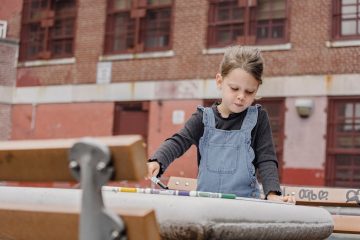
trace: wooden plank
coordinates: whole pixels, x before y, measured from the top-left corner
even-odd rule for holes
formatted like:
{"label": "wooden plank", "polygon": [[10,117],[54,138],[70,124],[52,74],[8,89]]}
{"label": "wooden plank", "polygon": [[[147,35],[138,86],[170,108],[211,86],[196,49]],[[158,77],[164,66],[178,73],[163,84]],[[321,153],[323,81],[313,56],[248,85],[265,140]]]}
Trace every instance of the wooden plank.
{"label": "wooden plank", "polygon": [[169,179],[167,186],[171,189],[177,190],[194,191],[196,190],[197,186],[197,179],[191,178],[177,177],[171,176]]}
{"label": "wooden plank", "polygon": [[290,186],[281,186],[284,195],[289,195],[295,192],[296,201],[298,205],[318,205],[329,206],[327,205],[336,206],[360,206],[360,189],[337,188],[323,187],[316,187],[304,186],[300,187]]}
{"label": "wooden plank", "polygon": [[[296,205],[313,205],[320,206],[318,205],[329,206],[348,206],[355,207],[360,206],[360,189],[340,188],[321,187],[305,186],[290,186],[282,185],[281,188],[284,195],[291,195],[294,193],[296,200]],[[190,178],[176,177],[171,176],[167,184],[170,189],[181,190],[188,190],[186,191],[196,190],[197,184],[197,179]]]}
{"label": "wooden plank", "polygon": [[333,232],[338,233],[359,233],[360,235],[360,216],[340,215],[332,215],[334,223],[334,228]]}
{"label": "wooden plank", "polygon": [[[46,140],[29,140],[7,141],[0,142],[0,180],[5,181],[16,181],[45,182],[54,181],[58,182],[67,181],[75,181],[70,172],[68,166],[69,162],[68,157],[69,150],[78,139],[50,139]],[[147,171],[146,164],[146,153],[143,141],[141,135],[121,135],[123,136],[101,137],[96,137],[95,140],[107,145],[110,149],[115,170],[115,174],[111,180],[141,180],[145,176]]]}
{"label": "wooden plank", "polygon": [[116,210],[113,210],[121,216],[127,228],[127,234],[128,239],[133,239],[140,240],[144,239],[151,240],[157,240],[161,239],[159,226],[156,220],[155,214],[154,210],[143,210],[135,209],[129,210],[120,209]]}
{"label": "wooden plank", "polygon": [[[0,204],[0,239],[35,240],[49,240],[47,239],[57,240],[68,239],[66,240],[78,239],[79,219],[79,211],[73,209],[50,206],[34,206]],[[126,226],[127,236],[129,240],[144,240],[160,239],[159,227],[157,223],[154,211],[149,209],[131,209],[133,210],[114,209],[114,212],[121,216]]]}

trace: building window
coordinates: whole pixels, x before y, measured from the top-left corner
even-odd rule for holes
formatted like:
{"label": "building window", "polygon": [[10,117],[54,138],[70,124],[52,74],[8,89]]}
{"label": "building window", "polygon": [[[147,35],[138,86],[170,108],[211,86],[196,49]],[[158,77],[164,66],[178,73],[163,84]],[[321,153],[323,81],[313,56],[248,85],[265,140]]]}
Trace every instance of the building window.
{"label": "building window", "polygon": [[74,51],[74,43],[76,14],[76,0],[24,0],[22,19],[20,54],[20,60],[31,60],[57,58],[73,57]]}
{"label": "building window", "polygon": [[222,47],[231,44],[245,44],[249,45],[256,44],[277,44],[287,42],[287,0],[209,0],[208,37],[208,47]]}
{"label": "building window", "polygon": [[171,48],[171,38],[172,12],[173,0],[108,0],[107,13],[106,33],[105,40],[105,54],[132,53],[151,51],[167,50]]}
{"label": "building window", "polygon": [[336,39],[356,39],[360,38],[360,0],[333,0],[333,37],[336,41]]}
{"label": "building window", "polygon": [[143,136],[145,142],[147,142],[148,131],[149,111],[149,102],[132,102],[126,103],[121,102],[115,103],[114,124],[113,131],[113,135],[121,135],[134,134],[138,134]]}
{"label": "building window", "polygon": [[347,99],[341,98],[333,98],[329,100],[329,109],[327,133],[327,148],[326,171],[326,183],[328,186],[341,187],[358,187],[360,184],[360,98]]}

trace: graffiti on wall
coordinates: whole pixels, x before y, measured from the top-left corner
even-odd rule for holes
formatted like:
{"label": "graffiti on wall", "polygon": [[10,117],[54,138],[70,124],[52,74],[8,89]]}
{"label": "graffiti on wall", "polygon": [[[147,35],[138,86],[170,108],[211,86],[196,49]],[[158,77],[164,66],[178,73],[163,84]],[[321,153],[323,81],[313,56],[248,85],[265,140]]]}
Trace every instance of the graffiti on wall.
{"label": "graffiti on wall", "polygon": [[327,202],[343,204],[355,204],[360,205],[360,189],[356,189],[334,188],[329,188],[323,187],[325,188],[318,187],[314,188],[310,187],[300,187],[282,186],[283,195],[294,195],[298,201],[311,202]]}

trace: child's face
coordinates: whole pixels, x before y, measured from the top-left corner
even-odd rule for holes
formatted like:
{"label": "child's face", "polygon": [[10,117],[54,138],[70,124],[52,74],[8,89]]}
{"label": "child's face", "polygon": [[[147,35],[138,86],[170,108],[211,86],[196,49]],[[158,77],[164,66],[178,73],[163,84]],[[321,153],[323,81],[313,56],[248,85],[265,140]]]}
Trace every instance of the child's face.
{"label": "child's face", "polygon": [[227,116],[232,113],[237,113],[241,112],[245,110],[252,104],[254,100],[259,86],[259,82],[250,74],[242,69],[238,68],[233,70],[224,78],[219,74],[216,75],[216,81],[217,85],[221,92],[222,97],[222,101],[220,107],[222,115]]}

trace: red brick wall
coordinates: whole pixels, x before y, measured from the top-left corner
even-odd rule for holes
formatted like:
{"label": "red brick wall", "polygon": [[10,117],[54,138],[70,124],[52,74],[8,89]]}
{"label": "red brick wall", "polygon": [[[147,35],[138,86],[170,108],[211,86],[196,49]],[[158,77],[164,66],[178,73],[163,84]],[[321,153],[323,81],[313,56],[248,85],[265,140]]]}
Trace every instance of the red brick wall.
{"label": "red brick wall", "polygon": [[[11,41],[7,43],[0,41],[0,86],[12,86],[15,84],[16,76],[16,70],[15,66],[17,50],[18,45]],[[16,0],[2,0],[0,6],[0,20],[5,20],[8,22],[7,31],[7,39],[14,39],[18,35],[19,29],[19,23],[21,4],[22,1]],[[10,139],[11,135],[12,122],[11,121],[11,105],[7,104],[0,104],[0,140],[6,140]]]}
{"label": "red brick wall", "polygon": [[[317,1],[307,0],[302,1],[290,0],[290,41],[292,45],[292,49],[288,51],[280,51],[264,52],[266,63],[265,74],[268,76],[310,74],[345,73],[353,73],[358,71],[357,63],[360,59],[360,48],[356,47],[340,48],[329,48],[325,47],[325,41],[331,40],[331,0],[321,0]],[[199,1],[176,1],[173,33],[175,57],[167,59],[147,59],[132,61],[118,61],[113,64],[113,81],[123,81],[175,79],[209,78],[213,77],[221,59],[221,55],[203,55],[202,50],[206,48],[206,29],[208,5],[206,0]]]}
{"label": "red brick wall", "polygon": [[20,28],[21,14],[22,4],[23,0],[1,0],[0,5],[0,20],[5,20],[8,22],[7,37],[8,38],[13,38],[17,39],[19,38]]}
{"label": "red brick wall", "polygon": [[6,140],[10,139],[11,129],[11,106],[8,104],[0,104],[0,140]]}
{"label": "red brick wall", "polygon": [[289,51],[282,51],[277,53],[273,52],[267,52],[264,54],[266,59],[266,75],[276,76],[281,75],[295,75],[318,74],[358,73],[358,62],[360,59],[360,47],[328,48],[324,45],[326,41],[331,41],[332,15],[332,1],[328,0],[322,0],[314,1],[310,0],[300,1],[292,0],[290,3],[291,14],[290,15],[290,41],[293,48]]}
{"label": "red brick wall", "polygon": [[62,65],[44,66],[33,68],[26,67],[18,68],[17,72],[17,76],[16,85],[19,87],[28,86],[51,85],[75,84],[73,77],[74,77],[75,68],[72,63],[67,65]]}
{"label": "red brick wall", "polygon": [[[267,76],[297,75],[302,74],[354,73],[358,71],[358,62],[360,58],[360,48],[356,47],[338,48],[329,48],[325,47],[325,41],[331,40],[331,0],[306,0],[300,1],[290,0],[290,41],[292,46],[291,50],[264,52],[266,63],[266,68],[265,72]],[[174,57],[113,61],[113,82],[148,80],[157,80],[207,78],[213,78],[221,58],[221,54],[213,55],[202,55],[202,50],[206,48],[206,28],[208,7],[207,0],[198,1],[175,1],[174,11],[173,38],[173,45]],[[73,68],[68,66],[55,68],[51,66],[38,68],[25,68],[28,72],[24,73],[25,69],[19,69],[19,79],[27,77],[34,77],[42,84],[51,84],[84,83],[95,82],[96,76],[96,64],[100,55],[102,56],[106,16],[105,11],[105,1],[99,0],[79,0],[78,15],[76,30],[76,63]],[[61,74],[49,74],[49,72],[65,72]]]}
{"label": "red brick wall", "polygon": [[203,56],[202,51],[205,47],[206,26],[207,16],[207,0],[199,0],[197,1],[175,1],[173,19],[173,50],[176,57],[149,59],[143,59],[123,61],[118,61],[113,63],[113,81],[116,82],[126,81],[149,80],[189,79],[196,78],[205,68],[208,76],[214,76],[213,66],[207,66],[207,58]]}
{"label": "red brick wall", "polygon": [[73,103],[71,104],[53,104],[31,105],[13,105],[12,114],[13,122],[12,139],[39,139],[62,138],[73,138],[87,136],[107,136],[112,135],[114,103]]}
{"label": "red brick wall", "polygon": [[75,48],[76,66],[75,65],[76,70],[73,76],[74,80],[74,83],[94,83],[96,80],[96,68],[99,56],[102,54],[103,48],[103,41],[105,28],[106,10],[106,1],[102,0],[78,0],[78,8],[76,38]]}
{"label": "red brick wall", "polygon": [[16,69],[15,65],[16,61],[17,51],[18,46],[14,43],[5,43],[5,40],[0,40],[0,86],[13,86],[15,85],[16,75]]}
{"label": "red brick wall", "polygon": [[[11,42],[6,43],[0,39],[0,87],[5,86],[9,87],[14,86],[16,78],[16,70],[15,65],[17,49],[17,45]],[[3,103],[0,103],[0,140],[7,140],[10,138],[11,130],[11,105]]]}

